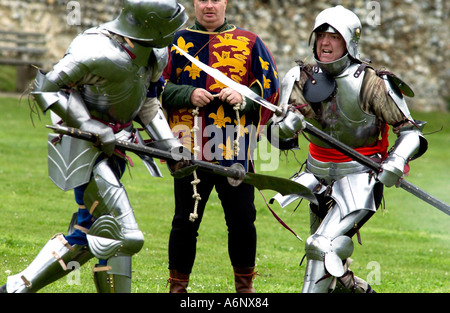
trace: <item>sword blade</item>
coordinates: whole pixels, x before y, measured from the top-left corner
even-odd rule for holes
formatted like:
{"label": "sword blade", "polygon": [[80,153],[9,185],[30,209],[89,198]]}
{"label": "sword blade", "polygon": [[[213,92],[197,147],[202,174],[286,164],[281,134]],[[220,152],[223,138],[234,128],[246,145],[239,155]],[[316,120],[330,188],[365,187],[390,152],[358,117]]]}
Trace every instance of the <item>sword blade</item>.
{"label": "sword blade", "polygon": [[282,114],[282,112],[279,108],[255,93],[248,87],[240,84],[231,79],[227,76],[218,70],[211,67],[196,59],[180,48],[174,44],[172,45],[185,57],[191,62],[206,73],[218,81],[227,86],[240,93],[244,96],[274,112],[278,115]]}

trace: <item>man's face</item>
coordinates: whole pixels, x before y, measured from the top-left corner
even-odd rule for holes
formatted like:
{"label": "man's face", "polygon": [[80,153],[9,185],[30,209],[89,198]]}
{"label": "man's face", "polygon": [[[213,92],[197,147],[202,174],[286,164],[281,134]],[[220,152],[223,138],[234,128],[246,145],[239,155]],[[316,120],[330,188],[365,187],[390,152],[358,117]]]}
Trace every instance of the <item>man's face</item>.
{"label": "man's face", "polygon": [[205,27],[209,31],[213,31],[224,23],[225,17],[225,13],[228,0],[194,0],[195,14],[197,19],[199,23]]}
{"label": "man's face", "polygon": [[316,53],[318,58],[320,62],[326,62],[326,63],[334,61],[343,57],[346,52],[346,45],[345,41],[341,35],[337,33],[321,32],[316,33]]}

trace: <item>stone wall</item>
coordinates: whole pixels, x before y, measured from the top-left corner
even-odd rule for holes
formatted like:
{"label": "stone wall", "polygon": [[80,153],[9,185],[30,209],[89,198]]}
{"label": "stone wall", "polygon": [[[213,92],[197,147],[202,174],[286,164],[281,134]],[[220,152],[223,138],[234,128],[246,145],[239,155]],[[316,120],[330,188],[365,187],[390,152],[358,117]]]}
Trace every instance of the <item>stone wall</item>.
{"label": "stone wall", "polygon": [[[395,73],[404,80],[415,90],[416,97],[407,101],[412,108],[420,110],[447,110],[450,102],[450,2],[445,0],[427,0],[423,1],[401,0],[381,1],[355,0],[351,1],[286,0],[229,0],[227,15],[229,22],[255,32],[265,41],[275,58],[281,78],[295,64],[295,60],[300,59],[312,62],[311,53],[308,40],[316,15],[325,8],[340,4],[354,11],[360,18],[363,26],[360,44],[361,57],[371,59],[375,68],[385,68]],[[120,10],[121,0],[76,1],[58,0],[0,0],[0,30],[20,29],[26,31],[37,31],[46,33],[49,51],[46,57],[48,68],[61,57],[74,36],[84,29],[114,18]],[[190,17],[189,24],[193,21],[193,0],[178,0],[185,6]],[[76,16],[81,18],[79,25],[72,25],[77,23]]]}

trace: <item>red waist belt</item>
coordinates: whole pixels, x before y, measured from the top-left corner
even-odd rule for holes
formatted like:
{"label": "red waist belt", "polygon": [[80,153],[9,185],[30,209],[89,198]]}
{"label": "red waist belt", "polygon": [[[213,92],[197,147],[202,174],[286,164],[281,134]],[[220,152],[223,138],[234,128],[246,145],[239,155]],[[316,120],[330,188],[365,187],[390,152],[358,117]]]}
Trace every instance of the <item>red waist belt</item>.
{"label": "red waist belt", "polygon": [[[330,162],[339,163],[352,161],[351,158],[343,154],[337,150],[332,148],[324,148],[316,145],[310,142],[309,147],[309,152],[312,157],[317,160],[323,162]],[[378,153],[382,155],[383,160],[386,156],[389,145],[388,136],[389,127],[386,123],[385,129],[381,133],[382,137],[377,141],[375,145],[366,147],[362,147],[354,148],[354,150],[366,156],[374,155]]]}

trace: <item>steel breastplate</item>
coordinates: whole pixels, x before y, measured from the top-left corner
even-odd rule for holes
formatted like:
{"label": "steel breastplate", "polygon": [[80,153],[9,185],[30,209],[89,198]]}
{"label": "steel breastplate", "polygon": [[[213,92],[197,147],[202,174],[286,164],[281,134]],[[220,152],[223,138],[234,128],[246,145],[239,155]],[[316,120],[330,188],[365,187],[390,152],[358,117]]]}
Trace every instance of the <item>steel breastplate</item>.
{"label": "steel breastplate", "polygon": [[[368,114],[361,109],[360,100],[360,92],[362,83],[364,76],[364,72],[356,78],[354,75],[359,65],[353,64],[347,68],[344,72],[335,77],[337,85],[337,89],[334,95],[330,98],[320,103],[311,104],[316,114],[315,119],[307,119],[310,123],[347,145],[353,148],[368,146],[373,145],[377,140],[380,132],[375,115]],[[330,148],[326,143],[312,136],[310,141],[321,147]]]}
{"label": "steel breastplate", "polygon": [[80,92],[91,115],[102,120],[110,122],[128,123],[134,118],[140,109],[145,99],[152,74],[152,68],[149,64],[149,60],[152,49],[143,47],[136,44],[129,54],[125,49],[125,45],[97,30],[93,30],[84,36],[83,46],[69,50],[82,65],[87,67],[89,75],[84,80]]}

